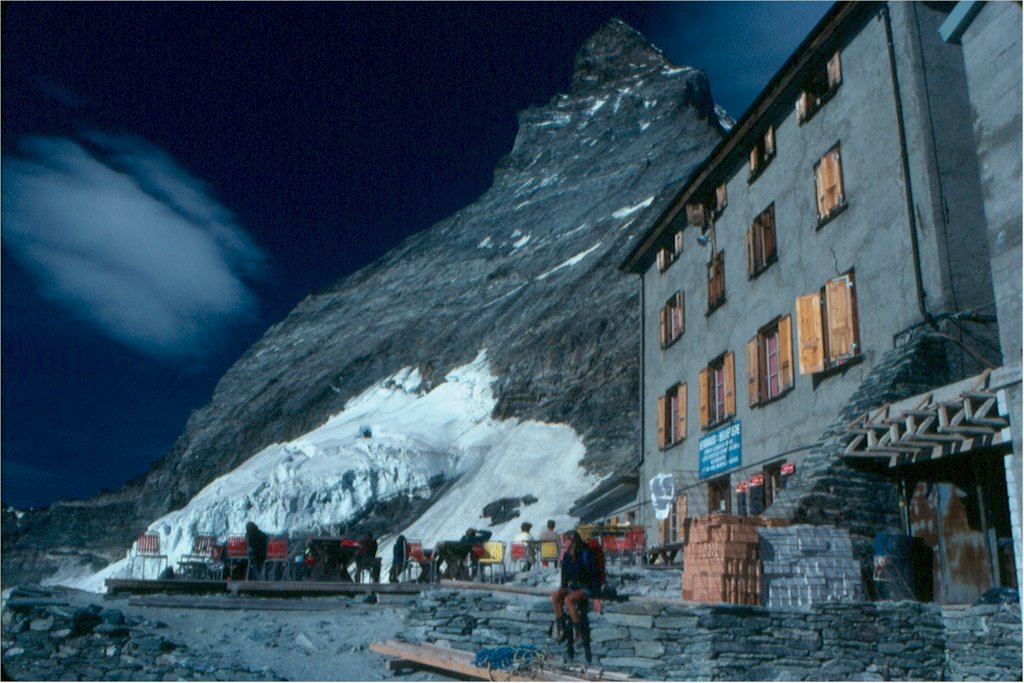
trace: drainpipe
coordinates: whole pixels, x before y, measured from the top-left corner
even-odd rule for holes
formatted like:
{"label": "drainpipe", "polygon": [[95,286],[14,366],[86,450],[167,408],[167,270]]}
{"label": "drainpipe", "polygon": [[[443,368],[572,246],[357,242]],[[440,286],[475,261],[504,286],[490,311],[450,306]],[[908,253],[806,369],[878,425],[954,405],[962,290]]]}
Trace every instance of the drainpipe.
{"label": "drainpipe", "polygon": [[645,388],[644,383],[645,371],[645,299],[646,295],[645,288],[645,274],[640,275],[640,302],[639,326],[640,346],[639,371],[640,375],[639,388],[640,444],[638,466],[638,483],[637,502],[639,510],[638,524],[642,527],[646,526],[645,512],[646,506],[642,504],[644,488],[643,471],[643,466],[645,458],[645,427],[646,423],[645,406]]}
{"label": "drainpipe", "polygon": [[913,192],[911,184],[908,148],[904,123],[904,116],[897,71],[892,29],[888,3],[883,3],[881,10],[885,29],[894,101],[897,117],[897,125],[900,148],[901,168],[904,185],[904,194],[912,252],[918,308],[925,321],[934,329],[939,329],[936,320],[928,310],[925,302],[926,294],[923,283],[917,228],[915,217]]}

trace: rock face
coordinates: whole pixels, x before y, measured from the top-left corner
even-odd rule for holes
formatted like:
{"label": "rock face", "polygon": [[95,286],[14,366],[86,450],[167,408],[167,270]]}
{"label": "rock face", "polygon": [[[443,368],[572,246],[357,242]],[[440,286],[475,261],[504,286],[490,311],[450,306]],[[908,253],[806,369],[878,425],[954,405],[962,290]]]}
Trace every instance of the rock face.
{"label": "rock face", "polygon": [[662,208],[673,182],[689,174],[719,140],[723,132],[702,71],[672,65],[634,29],[613,20],[591,37],[578,53],[570,93],[519,114],[519,131],[512,151],[496,168],[492,187],[471,205],[409,239],[374,264],[302,300],[284,320],[271,327],[221,379],[209,404],[191,416],[183,434],[146,476],[119,491],[83,502],[59,503],[4,527],[4,583],[55,570],[54,547],[66,555],[89,552],[110,558],[121,557],[136,533],[151,520],[183,505],[207,483],[234,468],[268,444],[291,439],[319,425],[359,391],[406,366],[418,367],[426,383],[440,381],[449,369],[470,361],[485,347],[497,375],[495,416],[569,424],[583,437],[587,450],[586,467],[601,475],[635,459],[638,423],[638,306],[635,280],[617,271],[617,265],[650,216]]}

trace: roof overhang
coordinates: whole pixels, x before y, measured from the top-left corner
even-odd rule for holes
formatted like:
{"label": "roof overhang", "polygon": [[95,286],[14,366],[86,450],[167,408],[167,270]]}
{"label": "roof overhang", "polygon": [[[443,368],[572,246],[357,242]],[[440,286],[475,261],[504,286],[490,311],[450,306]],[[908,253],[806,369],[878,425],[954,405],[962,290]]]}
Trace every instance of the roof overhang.
{"label": "roof overhang", "polygon": [[639,475],[636,471],[623,474],[614,475],[603,482],[593,491],[575,501],[573,506],[569,513],[586,522],[605,516],[635,501],[639,490]]}

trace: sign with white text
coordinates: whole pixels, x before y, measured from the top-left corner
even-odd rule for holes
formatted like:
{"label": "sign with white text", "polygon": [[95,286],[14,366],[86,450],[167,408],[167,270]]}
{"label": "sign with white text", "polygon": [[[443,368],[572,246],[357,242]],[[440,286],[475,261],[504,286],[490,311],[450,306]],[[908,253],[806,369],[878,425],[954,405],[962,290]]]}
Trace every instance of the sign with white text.
{"label": "sign with white text", "polygon": [[699,477],[706,478],[741,465],[741,423],[736,421],[708,434],[699,440],[698,446],[699,464]]}

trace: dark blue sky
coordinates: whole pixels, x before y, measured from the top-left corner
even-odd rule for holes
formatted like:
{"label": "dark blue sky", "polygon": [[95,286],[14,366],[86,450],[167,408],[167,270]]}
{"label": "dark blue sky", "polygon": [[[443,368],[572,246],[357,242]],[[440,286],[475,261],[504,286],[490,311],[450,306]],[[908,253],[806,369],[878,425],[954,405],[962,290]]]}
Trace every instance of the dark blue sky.
{"label": "dark blue sky", "polygon": [[119,487],[168,451],[192,411],[206,404],[219,377],[270,325],[282,319],[301,298],[373,261],[405,238],[465,206],[489,187],[494,166],[513,146],[517,112],[568,90],[574,55],[582,43],[610,17],[620,17],[643,33],[675,63],[706,70],[716,100],[737,118],[826,10],[830,3],[608,3],[281,3],[9,3],[2,8],[2,148],[3,154],[2,293],[2,499],[23,508]]}

